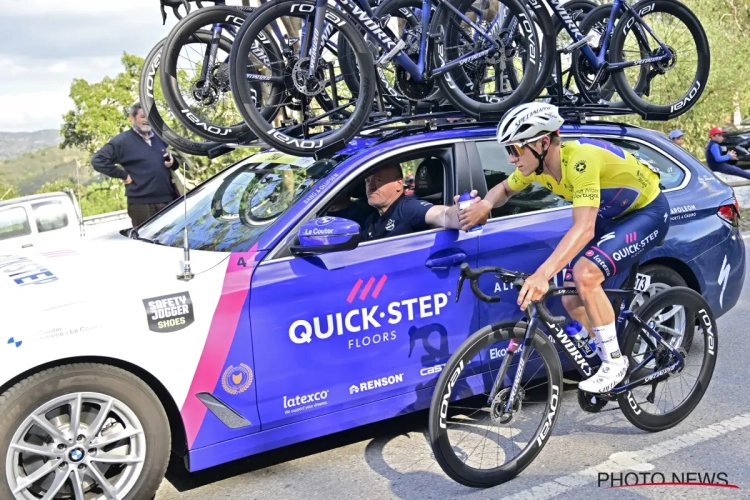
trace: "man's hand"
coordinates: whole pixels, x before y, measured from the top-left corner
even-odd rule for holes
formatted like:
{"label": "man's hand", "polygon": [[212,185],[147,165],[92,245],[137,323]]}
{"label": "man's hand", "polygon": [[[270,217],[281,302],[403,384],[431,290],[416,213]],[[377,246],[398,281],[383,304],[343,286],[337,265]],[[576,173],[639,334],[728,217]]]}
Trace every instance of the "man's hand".
{"label": "man's hand", "polygon": [[[489,216],[492,209],[492,204],[488,201],[477,197],[472,200],[471,205],[459,213],[459,220],[462,230],[466,231],[480,224],[485,224]],[[457,204],[459,196],[455,196],[456,202]],[[472,191],[474,194],[476,191]]]}
{"label": "man's hand", "polygon": [[125,185],[129,184],[133,181],[132,180],[129,174],[126,179],[123,181]]}
{"label": "man's hand", "polygon": [[525,311],[530,301],[538,301],[549,289],[549,282],[545,278],[545,277],[537,273],[535,273],[526,279],[522,288],[519,293],[517,302],[523,312]]}
{"label": "man's hand", "polygon": [[730,149],[729,154],[732,158],[732,159],[736,159],[737,155],[735,150],[731,150]]}
{"label": "man's hand", "polygon": [[164,156],[165,160],[164,164],[166,168],[170,168],[172,167],[174,163],[174,159],[171,154],[172,153],[166,152]]}

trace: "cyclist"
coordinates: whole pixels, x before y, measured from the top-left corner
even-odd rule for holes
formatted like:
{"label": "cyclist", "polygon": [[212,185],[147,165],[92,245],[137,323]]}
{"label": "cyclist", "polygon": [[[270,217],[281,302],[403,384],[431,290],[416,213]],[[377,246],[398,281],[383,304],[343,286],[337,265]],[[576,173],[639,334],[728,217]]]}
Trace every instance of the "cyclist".
{"label": "cyclist", "polygon": [[640,255],[662,242],[669,228],[669,204],[659,185],[659,173],[615,145],[596,139],[582,139],[561,143],[559,129],[563,122],[555,106],[542,103],[526,103],[509,110],[498,125],[497,140],[505,146],[516,169],[509,177],[489,191],[483,200],[465,209],[460,216],[463,231],[486,222],[492,208],[502,206],[512,196],[536,181],[572,203],[573,224],[552,253],[526,281],[518,296],[518,303],[524,311],[530,302],[540,299],[549,289],[548,281],[573,262],[572,273],[566,271],[565,286],[576,285],[579,296],[563,296],[563,303],[570,316],[584,325],[596,341],[602,363],[595,375],[579,383],[579,389],[591,393],[608,392],[627,375],[628,357],[620,353],[615,326],[615,313],[602,288],[603,281],[621,272],[626,272]]}

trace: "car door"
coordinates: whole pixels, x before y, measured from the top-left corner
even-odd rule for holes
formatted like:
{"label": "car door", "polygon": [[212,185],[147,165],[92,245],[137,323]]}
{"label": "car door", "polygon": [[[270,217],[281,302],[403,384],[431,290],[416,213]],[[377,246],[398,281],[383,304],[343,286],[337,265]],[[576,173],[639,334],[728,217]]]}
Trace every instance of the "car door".
{"label": "car door", "polygon": [[[477,327],[476,302],[470,294],[463,294],[459,303],[454,302],[460,262],[476,265],[478,241],[476,235],[454,230],[435,229],[361,244],[352,250],[306,257],[285,257],[261,263],[253,278],[250,307],[262,428],[267,429],[427,388],[434,384],[451,351]],[[394,400],[393,415],[428,406],[431,391],[421,391],[406,399]],[[342,428],[349,427],[342,419]]]}
{"label": "car door", "polygon": [[15,251],[32,246],[34,241],[35,236],[32,225],[29,220],[29,213],[26,205],[16,205],[14,206],[0,208],[0,250]]}

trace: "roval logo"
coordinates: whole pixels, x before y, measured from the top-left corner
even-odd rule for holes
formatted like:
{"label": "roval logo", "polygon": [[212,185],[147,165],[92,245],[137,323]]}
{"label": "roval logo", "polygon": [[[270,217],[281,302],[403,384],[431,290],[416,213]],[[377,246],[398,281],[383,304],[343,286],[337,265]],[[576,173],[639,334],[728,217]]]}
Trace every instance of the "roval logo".
{"label": "roval logo", "polygon": [[454,387],[459,375],[463,369],[464,365],[463,359],[461,359],[458,365],[451,375],[441,402],[440,411],[439,426],[444,429],[446,428],[447,413],[448,407],[448,403],[453,386]]}
{"label": "roval logo", "polygon": [[552,384],[552,395],[550,401],[550,409],[547,415],[541,431],[537,439],[538,446],[542,447],[544,441],[547,437],[552,426],[554,417],[555,416],[559,400],[559,386]]}
{"label": "roval logo", "polygon": [[[311,343],[313,336],[319,339],[327,339],[336,334],[340,336],[346,333],[356,333],[381,328],[385,322],[389,325],[397,325],[405,318],[409,321],[440,315],[441,311],[448,303],[448,295],[444,292],[391,302],[383,307],[377,305],[355,308],[345,311],[328,314],[323,317],[317,316],[310,319],[300,319],[295,321],[289,326],[288,333],[290,340],[296,344]],[[362,279],[357,279],[345,301],[350,304],[357,299],[364,301],[369,298],[375,299],[379,296],[387,279],[387,275],[383,274],[378,280],[372,275],[366,282]],[[368,344],[372,342],[377,343],[381,340],[379,336],[377,342],[372,339],[368,339]],[[387,338],[394,339],[396,334],[390,333]]]}

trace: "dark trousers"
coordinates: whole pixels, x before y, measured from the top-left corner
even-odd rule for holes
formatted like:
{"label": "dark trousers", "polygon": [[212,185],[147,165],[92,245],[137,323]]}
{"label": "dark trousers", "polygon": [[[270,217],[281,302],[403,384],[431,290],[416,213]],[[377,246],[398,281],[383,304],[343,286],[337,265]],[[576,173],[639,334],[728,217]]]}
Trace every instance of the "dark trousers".
{"label": "dark trousers", "polygon": [[150,218],[163,208],[167,206],[167,203],[132,203],[128,200],[127,210],[128,214],[131,219],[133,227],[137,227]]}
{"label": "dark trousers", "polygon": [[729,164],[722,164],[713,169],[714,171],[726,174],[745,178],[750,180],[750,172],[744,170],[739,167]]}

